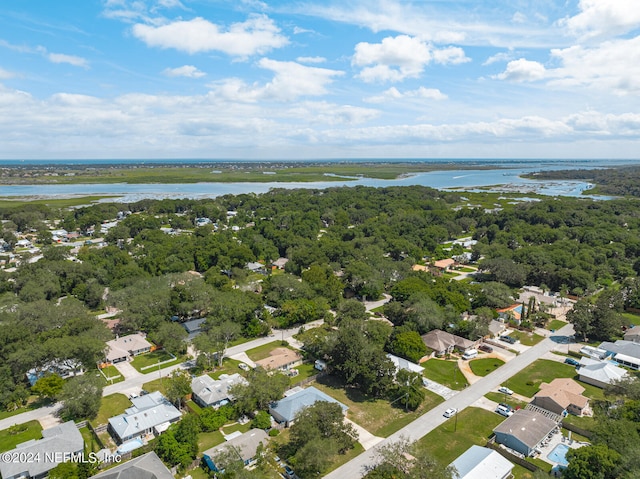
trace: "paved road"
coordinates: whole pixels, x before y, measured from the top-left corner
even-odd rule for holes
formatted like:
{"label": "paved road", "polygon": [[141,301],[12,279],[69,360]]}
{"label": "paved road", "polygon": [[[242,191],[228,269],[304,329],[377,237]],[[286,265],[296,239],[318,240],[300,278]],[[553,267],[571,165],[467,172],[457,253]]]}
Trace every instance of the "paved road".
{"label": "paved road", "polygon": [[[152,381],[161,377],[166,378],[175,370],[188,368],[186,364],[173,365],[159,370],[155,370],[146,374],[136,376],[116,384],[106,386],[103,391],[103,396],[119,393],[127,395],[135,392],[139,392],[143,384]],[[34,420],[41,420],[50,415],[55,414],[62,404],[57,403],[51,406],[44,407],[13,416],[0,420],[0,431],[16,424],[22,424]],[[299,328],[291,328],[293,329],[275,331],[273,335],[257,339],[229,348],[226,353],[226,357],[275,341],[282,339],[286,340],[298,332]],[[305,325],[305,328],[316,327],[324,322],[320,320]]]}
{"label": "paved road", "polygon": [[325,476],[326,479],[361,478],[364,474],[364,466],[375,464],[377,448],[404,437],[412,441],[418,440],[447,420],[442,416],[445,410],[452,407],[461,410],[469,406],[529,365],[546,353],[562,346],[562,340],[573,333],[572,325],[568,324],[551,336],[519,355],[490,374],[426,413],[419,418],[378,444],[377,446],[366,451],[344,465]]}

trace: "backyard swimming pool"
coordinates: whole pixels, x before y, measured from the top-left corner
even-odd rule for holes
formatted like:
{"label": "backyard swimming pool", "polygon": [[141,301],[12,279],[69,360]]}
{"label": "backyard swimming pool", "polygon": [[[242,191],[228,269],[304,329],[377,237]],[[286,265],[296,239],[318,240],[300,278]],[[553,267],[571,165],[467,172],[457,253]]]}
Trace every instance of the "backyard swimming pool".
{"label": "backyard swimming pool", "polygon": [[564,466],[568,466],[568,462],[566,458],[566,454],[569,449],[568,445],[562,444],[557,444],[554,448],[546,457],[551,461]]}

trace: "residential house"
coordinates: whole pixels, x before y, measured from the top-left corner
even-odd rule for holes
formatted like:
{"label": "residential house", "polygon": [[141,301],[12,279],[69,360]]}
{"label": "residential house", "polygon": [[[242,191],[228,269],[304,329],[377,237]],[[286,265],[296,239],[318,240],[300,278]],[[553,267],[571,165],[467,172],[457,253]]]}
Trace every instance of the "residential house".
{"label": "residential house", "polygon": [[272,267],[274,267],[280,270],[284,269],[289,259],[284,257],[281,257],[276,260],[272,262]]}
{"label": "residential house", "polygon": [[189,341],[193,340],[196,336],[202,332],[202,326],[205,322],[207,318],[198,318],[200,319],[195,319],[182,323],[183,328],[185,329],[188,334],[187,339]]}
{"label": "residential house", "polygon": [[63,360],[57,359],[50,361],[39,367],[30,369],[26,374],[28,380],[32,387],[38,379],[48,374],[56,374],[65,379],[84,374],[84,368],[81,362],[73,358]]}
{"label": "residential house", "polygon": [[402,369],[420,374],[424,371],[424,368],[412,362],[405,359],[391,354],[387,354],[387,358],[389,358],[394,364],[396,368],[396,372]]}
{"label": "residential house", "polygon": [[572,379],[568,378],[557,378],[549,383],[541,383],[540,390],[533,398],[532,403],[534,405],[559,415],[564,416],[569,413],[579,416],[588,411],[589,399],[581,394],[586,390],[578,383]]}
{"label": "residential house", "polygon": [[256,455],[260,444],[266,447],[269,437],[264,430],[254,428],[239,436],[233,438],[224,443],[209,449],[203,452],[203,460],[210,470],[216,472],[222,472],[228,465],[228,461],[234,462],[237,460],[241,461],[246,467],[257,459]]}
{"label": "residential house", "polygon": [[267,271],[265,265],[262,264],[257,262],[250,262],[246,264],[246,268],[250,270],[252,272],[266,275]]}
{"label": "residential house", "polygon": [[192,379],[191,386],[193,394],[192,397],[194,401],[202,407],[206,407],[210,406],[216,408],[233,400],[233,398],[229,391],[231,387],[237,384],[249,384],[240,374],[236,373],[231,375],[222,374],[218,380],[214,380],[207,374]]}
{"label": "residential house", "polygon": [[90,479],[173,479],[174,477],[170,470],[167,468],[154,451],[150,452],[92,476]]}
{"label": "residential house", "polygon": [[596,359],[586,358],[580,358],[580,367],[577,371],[579,380],[597,387],[604,388],[608,385],[620,380],[628,376],[628,372],[624,369],[615,365],[608,361],[601,361]]}
{"label": "residential house", "polygon": [[635,326],[625,331],[624,335],[624,339],[625,341],[629,341],[637,343],[640,343],[640,326]]}
{"label": "residential house", "polygon": [[434,266],[439,270],[444,271],[442,272],[447,271],[451,269],[456,263],[455,259],[449,258],[448,259],[438,260],[434,262]]}
{"label": "residential house", "polygon": [[271,404],[269,408],[269,412],[278,423],[284,423],[285,427],[289,427],[295,420],[298,413],[306,407],[310,406],[319,401],[324,401],[339,404],[345,414],[348,409],[348,407],[314,387],[308,387]]}
{"label": "residential house", "polygon": [[489,325],[488,329],[491,336],[495,338],[495,337],[499,337],[501,335],[505,332],[507,328],[504,322],[502,321],[496,320],[492,320]]}
{"label": "residential house", "polygon": [[456,471],[453,476],[454,479],[506,479],[512,477],[511,472],[514,466],[511,462],[494,450],[476,445],[473,445],[451,463]]}
{"label": "residential house", "polygon": [[147,341],[145,335],[140,332],[131,335],[120,337],[106,342],[108,349],[106,356],[106,363],[116,363],[124,361],[127,361],[140,354],[146,353],[152,350],[153,345]]}
{"label": "residential house", "polygon": [[181,417],[180,411],[173,406],[161,393],[156,391],[149,394],[130,399],[133,406],[125,410],[123,414],[113,417],[108,420],[108,428],[112,436],[118,444],[150,434],[158,435],[165,431],[171,423],[177,422]]}
{"label": "residential house", "polygon": [[627,340],[618,340],[614,343],[608,342],[602,342],[598,348],[606,350],[613,360],[622,365],[636,370],[640,370],[640,343]]}
{"label": "residential house", "polygon": [[6,460],[0,461],[0,473],[3,479],[38,479],[47,477],[49,471],[55,467],[61,462],[67,461],[82,454],[84,450],[84,440],[76,425],[73,421],[69,421],[42,431],[42,439],[29,441],[17,445],[16,448],[6,453],[10,459],[14,457],[18,460]]}
{"label": "residential house", "polygon": [[466,339],[438,329],[422,335],[422,339],[426,346],[433,351],[436,356],[442,356],[455,350],[462,352],[472,348],[476,345],[476,342],[472,341]]}
{"label": "residential house", "polygon": [[557,422],[535,411],[524,409],[520,409],[497,426],[494,430],[496,442],[520,453],[526,456],[530,456],[540,444],[557,426]]}
{"label": "residential house", "polygon": [[256,361],[254,363],[268,371],[280,370],[286,371],[298,365],[302,364],[303,357],[299,352],[283,347],[279,347],[271,351],[269,357]]}

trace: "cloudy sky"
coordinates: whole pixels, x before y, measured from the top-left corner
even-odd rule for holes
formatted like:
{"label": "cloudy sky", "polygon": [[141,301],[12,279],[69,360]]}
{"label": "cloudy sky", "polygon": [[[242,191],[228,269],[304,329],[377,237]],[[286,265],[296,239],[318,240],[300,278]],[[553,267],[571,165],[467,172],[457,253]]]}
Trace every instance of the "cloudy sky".
{"label": "cloudy sky", "polygon": [[306,1],[214,0],[26,0],[0,3],[0,159],[107,158],[197,158],[236,159],[383,158],[640,158],[640,9],[636,0],[319,0]]}

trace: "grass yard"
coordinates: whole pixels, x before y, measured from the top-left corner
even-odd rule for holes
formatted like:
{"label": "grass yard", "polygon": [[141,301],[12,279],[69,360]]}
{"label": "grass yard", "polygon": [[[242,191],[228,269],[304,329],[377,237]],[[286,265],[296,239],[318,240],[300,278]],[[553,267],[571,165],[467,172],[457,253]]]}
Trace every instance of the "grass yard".
{"label": "grass yard", "polygon": [[113,384],[118,383],[124,381],[124,376],[119,373],[118,369],[112,365],[105,368],[102,368],[101,371],[104,374],[103,379],[105,380],[105,384]]}
{"label": "grass yard", "polygon": [[434,358],[432,358],[420,365],[424,367],[423,375],[429,379],[454,390],[461,390],[468,386],[468,382],[464,376],[459,370],[456,361],[443,360]]}
{"label": "grass yard", "polygon": [[596,420],[592,417],[580,417],[570,414],[561,420],[565,423],[571,424],[588,431],[593,431],[594,427],[596,424]]}
{"label": "grass yard", "polygon": [[561,328],[567,324],[566,322],[560,320],[554,319],[547,325],[546,329],[555,331]]}
{"label": "grass yard", "polygon": [[192,400],[188,400],[187,402],[186,400],[186,407],[196,415],[200,415],[202,411],[202,408],[196,403]]}
{"label": "grass yard", "polygon": [[11,426],[10,428],[0,431],[0,452],[5,452],[14,449],[16,445],[34,439],[38,439],[42,438],[42,427],[36,419],[20,425]]}
{"label": "grass yard", "polygon": [[507,381],[505,385],[517,393],[527,397],[532,397],[539,391],[539,385],[543,382],[549,382],[556,378],[573,378],[576,374],[575,368],[570,365],[550,360],[539,359],[517,374]]}
{"label": "grass yard", "polygon": [[484,377],[497,369],[504,364],[504,361],[496,358],[483,358],[479,359],[476,359],[469,362],[469,366],[475,375]]}
{"label": "grass yard", "polygon": [[226,426],[221,427],[223,434],[228,435],[234,432],[238,431],[242,433],[244,433],[250,430],[251,428],[251,422],[248,422],[244,424],[237,423]]}
{"label": "grass yard", "polygon": [[[137,356],[132,360],[130,364],[137,370],[142,373],[146,373],[153,372],[153,368],[149,367],[156,365],[160,362],[173,360],[173,357],[169,353],[163,350],[155,351]],[[182,358],[176,358],[176,362],[180,362]],[[165,366],[169,366],[168,362]],[[150,368],[143,370],[142,368]]]}
{"label": "grass yard", "polygon": [[223,365],[220,367],[215,367],[213,371],[208,373],[212,378],[216,380],[219,379],[222,374],[226,374],[231,375],[236,373],[245,374],[238,366],[240,363],[240,361],[227,358],[223,358]]}
{"label": "grass yard", "polygon": [[279,347],[286,347],[288,346],[283,346],[281,341],[277,340],[255,348],[246,351],[246,353],[250,359],[254,362],[269,357],[271,351]]}
{"label": "grass yard", "polygon": [[516,479],[533,479],[534,477],[534,473],[521,466],[516,464],[512,470],[513,478]]}
{"label": "grass yard", "polygon": [[200,453],[201,453],[215,446],[224,442],[224,437],[220,431],[214,431],[210,432],[203,432],[198,434],[198,449]]}
{"label": "grass yard", "polygon": [[520,340],[521,344],[528,346],[532,346],[540,342],[544,337],[538,334],[521,331],[513,331],[508,335],[516,338]]}
{"label": "grass yard", "polygon": [[625,313],[622,313],[623,318],[627,321],[629,325],[640,325],[640,315],[628,312],[623,312]]}
{"label": "grass yard", "polygon": [[34,396],[30,397],[35,399],[33,401],[28,403],[27,406],[21,407],[11,411],[0,411],[0,420],[3,419],[20,414],[33,410],[37,409],[42,406],[46,404],[45,402],[38,399]]}
{"label": "grass yard", "polygon": [[443,424],[439,426],[418,441],[418,447],[427,449],[440,464],[448,465],[472,445],[485,445],[494,428],[504,420],[502,416],[480,408],[469,407],[457,414],[457,428],[455,417],[449,419]]}
{"label": "grass yard", "polygon": [[132,406],[131,402],[125,395],[118,393],[103,397],[97,417],[93,420],[91,422],[94,427],[103,424],[107,424],[109,418],[123,413],[128,408]]}
{"label": "grass yard", "polygon": [[336,376],[327,375],[317,380],[313,385],[320,390],[349,407],[347,417],[376,436],[386,437],[397,431],[443,401],[441,397],[427,390],[425,400],[415,412],[406,412],[400,408],[393,407],[387,399],[372,399],[363,395],[359,390],[349,388],[345,389],[344,385]]}
{"label": "grass yard", "polygon": [[290,378],[290,386],[293,386],[301,381],[313,376],[319,372],[319,371],[314,368],[314,363],[307,363],[296,367],[295,369],[299,371],[299,375]]}
{"label": "grass yard", "polygon": [[85,427],[79,429],[84,441],[85,447],[91,452],[97,452],[101,449],[93,434],[89,428],[85,426]]}
{"label": "grass yard", "polygon": [[141,388],[149,392],[159,391],[166,396],[166,377],[162,377],[143,384]]}
{"label": "grass yard", "polygon": [[358,441],[354,447],[345,454],[335,456],[332,462],[330,467],[325,471],[327,473],[334,470],[353,459],[365,451],[363,447]]}

